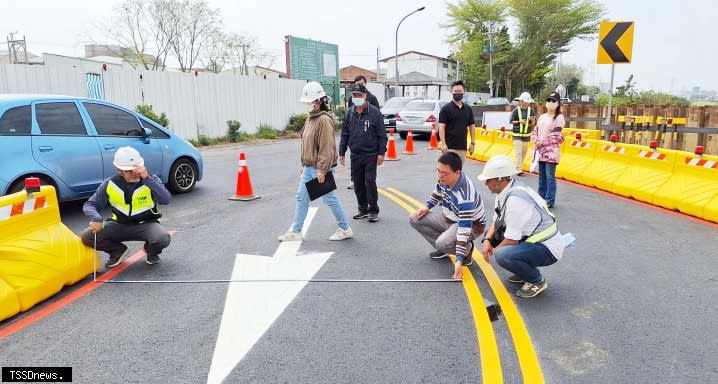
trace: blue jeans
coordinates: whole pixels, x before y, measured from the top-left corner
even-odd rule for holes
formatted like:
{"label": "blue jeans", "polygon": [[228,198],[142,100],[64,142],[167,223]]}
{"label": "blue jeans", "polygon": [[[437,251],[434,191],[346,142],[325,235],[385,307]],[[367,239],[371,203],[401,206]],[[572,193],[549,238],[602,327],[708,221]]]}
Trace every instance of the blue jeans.
{"label": "blue jeans", "polygon": [[522,242],[515,245],[504,246],[496,250],[494,255],[497,263],[505,269],[513,273],[524,281],[534,284],[540,283],[543,279],[540,272],[537,267],[542,266],[546,266],[554,264],[557,260],[545,246],[539,243],[530,243]]}
{"label": "blue jeans", "polygon": [[[317,174],[317,167],[309,166],[304,166],[300,179],[296,194],[296,199],[295,214],[292,226],[290,231],[297,232],[301,232],[311,201],[305,185],[306,182],[316,178]],[[322,196],[323,202],[329,206],[336,220],[338,225],[341,229],[345,229],[349,228],[343,209],[336,195],[336,189]]]}
{"label": "blue jeans", "polygon": [[556,195],[556,180],[555,175],[557,164],[543,161],[539,161],[539,181],[538,194],[546,201],[549,206],[554,206]]}

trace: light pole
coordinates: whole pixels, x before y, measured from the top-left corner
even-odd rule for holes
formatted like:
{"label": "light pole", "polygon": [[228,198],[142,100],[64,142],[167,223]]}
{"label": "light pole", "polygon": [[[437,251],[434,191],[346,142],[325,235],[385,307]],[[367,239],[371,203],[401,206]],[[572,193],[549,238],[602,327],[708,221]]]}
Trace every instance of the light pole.
{"label": "light pole", "polygon": [[488,81],[490,94],[490,97],[494,97],[493,90],[493,73],[492,69],[493,41],[493,32],[494,34],[493,26],[489,26],[488,30],[489,40],[489,64],[490,80]]}
{"label": "light pole", "polygon": [[399,96],[395,93],[399,90],[399,80],[398,57],[398,31],[401,24],[406,18],[415,13],[424,10],[426,6],[421,6],[421,7],[406,15],[401,20],[398,24],[396,29],[395,42],[395,91],[394,96]]}

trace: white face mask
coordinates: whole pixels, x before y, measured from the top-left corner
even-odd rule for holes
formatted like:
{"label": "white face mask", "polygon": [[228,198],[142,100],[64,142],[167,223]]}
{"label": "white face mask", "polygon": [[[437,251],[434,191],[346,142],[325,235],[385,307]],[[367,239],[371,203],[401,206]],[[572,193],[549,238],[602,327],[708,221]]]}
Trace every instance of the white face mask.
{"label": "white face mask", "polygon": [[365,104],[365,99],[360,97],[352,97],[352,102],[355,106],[359,107]]}

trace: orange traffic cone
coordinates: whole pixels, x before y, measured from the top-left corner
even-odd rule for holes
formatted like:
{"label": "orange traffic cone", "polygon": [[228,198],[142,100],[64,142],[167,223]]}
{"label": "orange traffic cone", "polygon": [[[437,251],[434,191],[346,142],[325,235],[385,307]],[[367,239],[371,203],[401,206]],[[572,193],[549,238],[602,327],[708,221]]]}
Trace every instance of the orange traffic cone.
{"label": "orange traffic cone", "polygon": [[240,201],[249,201],[254,200],[260,198],[260,196],[254,194],[252,188],[248,167],[246,161],[245,154],[242,152],[240,152],[239,159],[239,167],[237,175],[237,180],[235,196],[230,197],[229,200]]}
{"label": "orange traffic cone", "polygon": [[405,147],[403,154],[411,155],[415,155],[416,153],[414,150],[412,129],[409,129],[407,135]]}
{"label": "orange traffic cone", "polygon": [[385,158],[385,160],[392,161],[396,161],[400,160],[397,156],[396,148],[395,147],[394,130],[392,127],[389,131],[388,147],[387,152]]}
{"label": "orange traffic cone", "polygon": [[439,149],[437,141],[436,131],[436,127],[435,124],[432,124],[432,127],[430,140],[428,149],[431,150],[435,150]]}

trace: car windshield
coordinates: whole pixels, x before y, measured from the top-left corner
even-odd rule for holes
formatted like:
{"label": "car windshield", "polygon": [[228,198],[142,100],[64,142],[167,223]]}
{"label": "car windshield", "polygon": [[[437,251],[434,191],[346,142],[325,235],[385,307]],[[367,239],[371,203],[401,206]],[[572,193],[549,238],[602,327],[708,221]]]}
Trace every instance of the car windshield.
{"label": "car windshield", "polygon": [[406,106],[405,110],[410,111],[430,111],[434,110],[435,103],[433,102],[426,102],[416,101],[411,103]]}
{"label": "car windshield", "polygon": [[414,99],[408,98],[390,98],[383,107],[398,109],[399,109],[403,107],[413,100]]}

